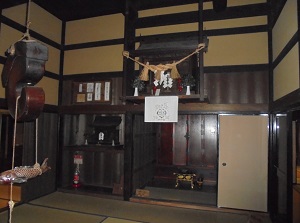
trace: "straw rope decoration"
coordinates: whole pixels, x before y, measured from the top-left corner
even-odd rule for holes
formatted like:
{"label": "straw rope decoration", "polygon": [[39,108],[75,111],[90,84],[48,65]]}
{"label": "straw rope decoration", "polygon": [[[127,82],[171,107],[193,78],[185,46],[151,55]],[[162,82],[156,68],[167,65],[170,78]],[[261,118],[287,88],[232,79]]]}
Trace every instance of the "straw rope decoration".
{"label": "straw rope decoration", "polygon": [[130,56],[128,51],[123,51],[123,56],[135,62],[144,67],[140,75],[139,74],[139,79],[144,81],[148,81],[149,79],[148,72],[149,70],[153,72],[154,72],[156,81],[157,80],[160,80],[160,75],[161,71],[171,70],[171,75],[170,73],[171,78],[176,79],[180,78],[180,75],[177,69],[177,65],[193,55],[197,53],[204,48],[205,48],[205,44],[204,43],[200,43],[202,44],[199,44],[196,50],[190,54],[176,62],[174,61],[173,63],[167,64],[150,65],[148,61],[146,64],[145,64],[131,57]]}

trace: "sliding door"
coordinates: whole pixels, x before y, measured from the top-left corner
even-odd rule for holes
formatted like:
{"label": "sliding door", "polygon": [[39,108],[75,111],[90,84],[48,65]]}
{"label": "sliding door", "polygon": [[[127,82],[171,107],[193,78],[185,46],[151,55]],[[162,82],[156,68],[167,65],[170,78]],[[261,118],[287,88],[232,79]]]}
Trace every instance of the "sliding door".
{"label": "sliding door", "polygon": [[219,161],[218,184],[218,206],[221,207],[260,211],[267,212],[267,180],[268,176],[267,172],[268,168],[268,116],[225,115],[220,117],[219,122]]}

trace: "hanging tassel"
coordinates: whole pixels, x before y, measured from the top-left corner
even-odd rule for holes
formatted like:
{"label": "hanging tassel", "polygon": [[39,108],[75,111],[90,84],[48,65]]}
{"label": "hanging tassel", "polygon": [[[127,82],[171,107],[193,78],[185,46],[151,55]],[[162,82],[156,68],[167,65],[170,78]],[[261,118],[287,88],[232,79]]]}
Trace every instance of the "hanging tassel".
{"label": "hanging tassel", "polygon": [[155,73],[155,78],[156,80],[160,80],[161,78],[161,74],[162,70],[157,70],[153,73]]}
{"label": "hanging tassel", "polygon": [[173,79],[177,79],[181,78],[181,77],[178,71],[176,64],[174,62],[174,65],[171,70],[170,77]]}
{"label": "hanging tassel", "polygon": [[146,63],[147,66],[145,66],[141,73],[139,77],[140,80],[144,81],[148,81],[149,79],[149,74],[148,76],[149,68],[147,67],[149,64],[149,62]]}
{"label": "hanging tassel", "polygon": [[161,72],[165,70],[166,66],[165,68],[165,65],[161,64],[157,64],[159,65],[154,66],[156,71],[154,72],[155,74],[155,78],[156,80],[160,80],[161,78]]}

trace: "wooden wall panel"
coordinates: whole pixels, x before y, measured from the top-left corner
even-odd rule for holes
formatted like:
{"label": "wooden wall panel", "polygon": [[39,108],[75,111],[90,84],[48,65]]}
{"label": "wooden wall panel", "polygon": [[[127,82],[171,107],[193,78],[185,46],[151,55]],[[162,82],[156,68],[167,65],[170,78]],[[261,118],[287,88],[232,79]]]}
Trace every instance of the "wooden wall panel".
{"label": "wooden wall panel", "polygon": [[72,74],[99,73],[103,72],[122,71],[123,67],[123,56],[122,58],[123,45],[119,44],[120,45],[114,45],[98,47],[90,48],[79,49],[67,51],[65,52],[64,63],[64,75]]}
{"label": "wooden wall panel", "polygon": [[209,73],[205,74],[205,87],[210,103],[231,104],[247,103],[251,104],[258,103],[268,103],[268,91],[269,87],[268,80],[268,71],[259,71],[257,72],[242,72],[220,73]]}
{"label": "wooden wall panel", "polygon": [[160,145],[158,149],[157,156],[157,160],[158,164],[167,165],[172,165],[173,159],[173,123],[162,123],[160,126],[160,137],[164,140],[160,140]]}
{"label": "wooden wall panel", "polygon": [[[20,37],[24,34],[17,30],[10,27],[4,24],[1,24],[1,30],[0,47],[0,56],[6,57],[5,53],[10,46],[15,42],[20,39]],[[2,73],[2,70],[1,71]]]}
{"label": "wooden wall panel", "polygon": [[[42,113],[39,118],[38,135],[38,163],[42,162],[45,158],[49,158],[48,164],[51,168],[51,170],[33,179],[22,185],[22,200],[27,201],[50,193],[56,191],[56,161],[58,148],[57,140],[58,118],[58,114]],[[35,142],[34,138],[35,134],[35,122],[24,123],[24,140],[23,165],[33,165],[35,162]]]}
{"label": "wooden wall panel", "polygon": [[299,44],[296,44],[283,59],[276,67],[273,72],[274,78],[273,77],[274,93],[273,91],[274,96],[274,100],[276,100],[298,89],[299,89]]}
{"label": "wooden wall panel", "polygon": [[59,81],[54,79],[50,78],[44,76],[42,79],[36,86],[39,87],[43,88],[43,89],[45,93],[45,104],[58,105],[58,89]]}
{"label": "wooden wall panel", "polygon": [[139,11],[139,16],[140,18],[145,17],[147,17],[155,15],[163,15],[172,13],[176,13],[192,11],[198,10],[198,5],[196,2],[195,4],[191,4],[175,6],[158,8],[153,9],[143,10]]}
{"label": "wooden wall panel", "polygon": [[178,121],[175,125],[175,129],[174,136],[173,141],[174,139],[173,156],[173,165],[186,165],[187,160],[186,147],[186,138],[185,138],[187,130],[186,121],[186,115],[179,115],[178,117]]}
{"label": "wooden wall panel", "polygon": [[135,189],[140,188],[146,184],[149,180],[153,178],[154,174],[157,144],[157,127],[156,123],[144,122],[144,115],[134,115],[133,123],[133,177],[132,181],[133,189],[133,194],[135,191]]}
{"label": "wooden wall panel", "polygon": [[[61,26],[62,22],[56,17],[39,6],[33,2],[31,3],[30,14],[30,22],[31,22],[30,26],[30,30],[34,31],[42,35],[46,36],[50,39],[58,43],[62,42],[61,41]],[[27,3],[5,9],[2,13],[4,16],[22,25],[25,25],[26,23]],[[18,41],[21,36],[19,38],[14,41]],[[51,24],[51,26],[50,26],[45,24]]]}
{"label": "wooden wall panel", "polygon": [[89,42],[93,42],[98,41],[115,39],[124,37],[124,19],[125,17],[121,14],[111,14],[113,15],[108,15],[96,17],[80,20],[71,21],[67,22],[66,27],[66,43],[67,45],[71,44],[75,44]]}
{"label": "wooden wall panel", "polygon": [[205,121],[204,116],[200,115],[188,115],[187,118],[188,118],[187,122],[189,126],[189,131],[188,135],[189,135],[187,147],[188,159],[187,165],[200,165],[203,156],[205,137],[204,133],[204,129]]}
{"label": "wooden wall panel", "polygon": [[189,165],[193,166],[193,165],[197,166],[206,167],[215,167],[217,159],[217,116],[213,115],[190,115],[190,134],[188,150],[189,158]]}
{"label": "wooden wall panel", "polygon": [[218,130],[217,132],[218,124],[218,119],[216,115],[205,115],[205,144],[204,142],[205,148],[204,147],[205,153],[205,155],[202,162],[208,167],[212,168],[216,168],[217,162],[217,153],[218,143],[217,138]]}
{"label": "wooden wall panel", "polygon": [[209,43],[208,52],[204,56],[204,67],[215,66],[223,66],[253,64],[268,64],[268,39],[267,32],[258,32],[256,33],[247,33],[230,35],[214,36],[209,36]]}
{"label": "wooden wall panel", "polygon": [[273,60],[274,59],[275,60],[293,36],[297,31],[299,26],[298,24],[297,13],[297,2],[299,1],[293,0],[288,0],[290,1],[286,1],[286,3],[272,31]]}

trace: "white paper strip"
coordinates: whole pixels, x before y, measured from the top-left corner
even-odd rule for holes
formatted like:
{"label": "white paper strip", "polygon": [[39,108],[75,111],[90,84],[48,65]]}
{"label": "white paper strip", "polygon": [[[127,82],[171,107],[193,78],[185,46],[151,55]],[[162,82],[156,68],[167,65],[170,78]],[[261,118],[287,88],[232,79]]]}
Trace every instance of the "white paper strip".
{"label": "white paper strip", "polygon": [[97,101],[101,100],[101,83],[96,83],[95,86],[95,101]]}
{"label": "white paper strip", "polygon": [[105,101],[109,101],[110,99],[110,82],[105,82],[105,90],[104,99]]}
{"label": "white paper strip", "polygon": [[92,101],[93,99],[93,94],[91,93],[87,93],[87,101]]}
{"label": "white paper strip", "polygon": [[147,122],[177,122],[178,120],[178,96],[154,96],[150,97],[145,97],[145,108],[144,121]]}
{"label": "white paper strip", "polygon": [[94,92],[94,83],[87,83],[87,92],[91,92],[90,93]]}

